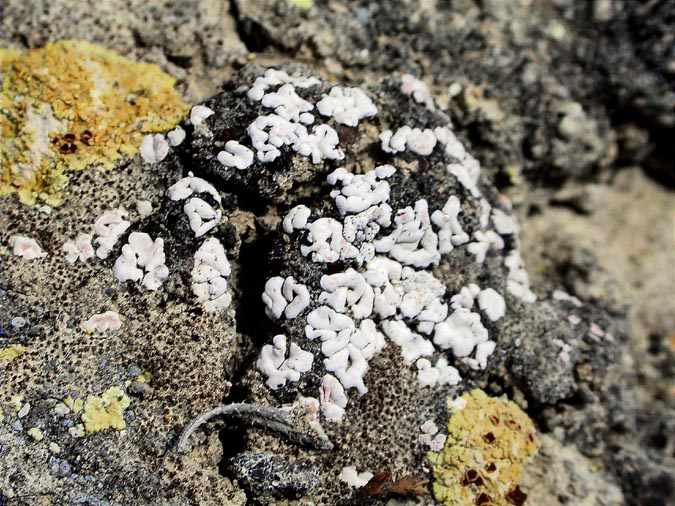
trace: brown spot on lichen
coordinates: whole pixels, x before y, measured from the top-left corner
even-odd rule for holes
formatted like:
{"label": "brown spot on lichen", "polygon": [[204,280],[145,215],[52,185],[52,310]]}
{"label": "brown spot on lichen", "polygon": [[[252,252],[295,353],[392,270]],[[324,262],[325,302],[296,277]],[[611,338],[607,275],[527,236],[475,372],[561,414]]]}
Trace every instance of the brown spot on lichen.
{"label": "brown spot on lichen", "polygon": [[483,439],[486,443],[491,444],[495,441],[495,437],[493,433],[491,432],[489,432],[483,435]]}
{"label": "brown spot on lichen", "polygon": [[0,73],[3,77],[0,100],[0,195],[17,193],[23,203],[33,204],[38,198],[52,205],[59,205],[61,193],[68,180],[66,172],[81,170],[92,165],[111,167],[124,156],[132,156],[136,153],[144,135],[168,130],[174,127],[187,112],[188,107],[174,90],[174,79],[153,65],[134,62],[106,49],[86,42],[62,41],[24,52],[0,49]]}
{"label": "brown spot on lichen", "polygon": [[491,504],[491,498],[485,493],[481,493],[476,497],[475,504],[478,506],[483,506]]}
{"label": "brown spot on lichen", "polygon": [[509,502],[516,506],[521,506],[526,502],[527,496],[517,485],[513,490],[509,491],[506,497]]}

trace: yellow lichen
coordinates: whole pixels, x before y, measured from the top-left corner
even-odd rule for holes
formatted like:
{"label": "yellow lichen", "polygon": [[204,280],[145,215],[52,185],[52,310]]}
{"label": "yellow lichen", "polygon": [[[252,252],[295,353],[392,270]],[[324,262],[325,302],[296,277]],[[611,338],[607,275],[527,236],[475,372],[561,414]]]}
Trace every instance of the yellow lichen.
{"label": "yellow lichen", "polygon": [[539,445],[533,423],[516,404],[506,399],[488,397],[482,390],[474,390],[453,403],[456,409],[448,421],[448,436],[442,453],[428,453],[428,459],[432,463],[434,476],[433,491],[438,502],[446,506],[521,506],[525,500],[525,495],[518,487],[523,471],[523,466],[536,452]]}
{"label": "yellow lichen", "polygon": [[0,363],[7,363],[11,362],[18,357],[25,353],[29,350],[28,348],[20,345],[12,345],[0,349]]}
{"label": "yellow lichen", "polygon": [[110,428],[120,430],[126,429],[126,425],[123,416],[124,410],[129,406],[131,401],[121,388],[117,387],[111,387],[100,396],[88,396],[84,404],[83,413],[81,417],[86,433],[92,433],[102,431]]}
{"label": "yellow lichen", "polygon": [[315,1],[311,0],[289,0],[290,3],[298,8],[302,10],[310,10],[313,6]]}
{"label": "yellow lichen", "polygon": [[148,371],[144,371],[139,375],[134,380],[140,383],[148,383],[152,380],[153,376],[153,374],[152,373]]}
{"label": "yellow lichen", "polygon": [[22,394],[16,394],[11,397],[9,403],[13,410],[18,413],[21,409],[23,405],[23,401],[24,397]]}
{"label": "yellow lichen", "polygon": [[17,193],[23,203],[33,204],[38,198],[53,206],[61,202],[61,191],[67,183],[66,172],[83,169],[94,164],[111,168],[121,157],[135,155],[145,134],[165,131],[174,127],[186,114],[188,107],[174,89],[175,80],[155,65],[137,63],[96,45],[79,41],[63,41],[25,52],[0,49],[0,78],[2,86],[0,93],[0,194]]}
{"label": "yellow lichen", "polygon": [[44,439],[44,435],[42,431],[38,428],[37,427],[33,427],[27,431],[28,434],[34,441],[38,442]]}
{"label": "yellow lichen", "polygon": [[75,399],[70,396],[68,396],[63,400],[63,404],[71,411],[77,414],[81,411],[84,405],[84,401],[82,399],[76,398]]}

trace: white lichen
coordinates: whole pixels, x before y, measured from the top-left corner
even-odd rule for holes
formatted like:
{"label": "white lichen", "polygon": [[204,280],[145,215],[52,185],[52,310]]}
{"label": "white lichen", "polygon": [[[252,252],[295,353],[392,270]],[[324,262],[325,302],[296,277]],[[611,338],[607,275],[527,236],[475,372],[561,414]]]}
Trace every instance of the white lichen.
{"label": "white lichen", "polygon": [[500,235],[491,230],[485,231],[479,231],[474,232],[474,242],[469,243],[467,250],[476,257],[476,261],[480,264],[484,262],[489,251],[498,251],[504,249],[504,242]]}
{"label": "white lichen", "polygon": [[480,308],[488,317],[493,322],[498,320],[504,316],[506,311],[506,304],[502,295],[492,288],[488,288],[480,291],[478,295],[478,304]]}
{"label": "white lichen", "polygon": [[368,484],[368,483],[373,477],[373,473],[366,471],[360,472],[359,474],[354,466],[345,466],[338,477],[341,481],[345,483],[351,488],[361,488]]}
{"label": "white lichen", "polygon": [[433,451],[438,452],[442,451],[447,437],[445,434],[439,433],[439,430],[436,424],[432,420],[428,420],[420,426],[421,433],[418,440]]}
{"label": "white lichen", "polygon": [[148,200],[137,200],[135,204],[136,204],[136,209],[141,218],[145,218],[149,216],[153,213],[153,208],[152,203]]}
{"label": "white lichen", "polygon": [[222,211],[219,209],[214,209],[209,203],[198,197],[191,197],[184,205],[184,211],[189,220],[190,227],[197,238],[202,236],[217,226],[220,222],[222,218]]}
{"label": "white lichen", "polygon": [[426,83],[410,74],[403,74],[401,77],[401,92],[407,95],[411,95],[415,101],[423,105],[428,109],[432,111],[436,109],[434,100]]}
{"label": "white lichen", "polygon": [[123,207],[118,209],[106,211],[96,220],[93,226],[95,236],[94,243],[98,245],[96,252],[97,257],[101,259],[106,259],[119,239],[126,231],[130,227],[130,222],[125,219],[128,215],[127,211]]}
{"label": "white lichen", "polygon": [[134,232],[129,235],[127,244],[122,247],[122,253],[117,259],[113,267],[114,276],[119,282],[132,281],[139,281],[148,290],[157,290],[169,276],[169,270],[165,264],[164,243],[162,239],[158,237],[154,242],[148,234],[139,232]]}
{"label": "white lichen", "polygon": [[469,236],[463,230],[459,220],[458,216],[461,211],[461,205],[459,199],[455,196],[450,196],[442,210],[438,210],[434,211],[431,217],[432,223],[439,229],[438,234],[438,250],[440,254],[448,254],[457,246],[467,243],[469,240]]}
{"label": "white lichen", "polygon": [[70,240],[65,242],[62,248],[65,254],[65,259],[69,264],[73,264],[78,261],[84,262],[95,256],[95,251],[92,242],[93,236],[90,234],[79,233],[74,240]]}
{"label": "white lichen", "polygon": [[407,326],[405,322],[398,320],[386,320],[381,324],[384,334],[401,348],[401,353],[405,362],[409,364],[415,362],[418,358],[426,356],[432,356],[435,350],[431,342],[420,335],[415,333]]}
{"label": "white lichen", "polygon": [[253,151],[252,150],[236,141],[231,141],[226,142],[224,151],[220,151],[217,155],[217,160],[223,165],[227,167],[233,167],[242,170],[246,169],[252,165],[254,157]]}
{"label": "white lichen", "polygon": [[206,106],[201,105],[197,105],[192,108],[190,114],[190,121],[194,127],[198,127],[202,126],[207,118],[216,113],[213,110]]}
{"label": "white lichen", "polygon": [[167,135],[168,142],[170,146],[175,147],[181,144],[184,140],[186,136],[185,130],[178,125],[176,128],[168,132]]}
{"label": "white lichen", "polygon": [[141,156],[145,162],[152,164],[160,162],[168,155],[169,149],[169,144],[162,134],[149,134],[144,137],[139,150]]}
{"label": "white lichen", "polygon": [[231,302],[231,296],[228,290],[228,279],[232,271],[224,248],[216,238],[207,238],[196,252],[194,258],[194,264],[191,275],[192,279],[192,289],[199,303],[203,304],[207,312],[218,312],[227,309]]}
{"label": "white lichen", "polygon": [[300,378],[301,374],[307,372],[311,369],[313,361],[313,355],[303,350],[295,343],[290,343],[287,357],[287,341],[285,335],[276,335],[273,339],[273,345],[267,345],[263,346],[256,364],[257,368],[268,378],[266,382],[269,388],[275,390],[283,386],[288,382],[297,382]]}
{"label": "white lichen", "polygon": [[412,128],[408,126],[402,126],[395,132],[386,130],[380,134],[381,148],[384,152],[393,154],[405,151],[406,149],[421,156],[428,156],[433,152],[438,140],[434,131],[430,129],[426,129]]}
{"label": "white lichen", "polygon": [[408,207],[397,212],[394,219],[396,228],[391,234],[375,241],[375,249],[377,253],[386,253],[394,259],[404,264],[422,268],[439,263],[440,255],[438,248],[438,237],[432,228],[426,200],[420,199],[415,204],[415,208]]}
{"label": "white lichen", "polygon": [[443,350],[451,349],[454,355],[459,358],[469,356],[473,351],[476,346],[488,340],[488,330],[482,325],[480,315],[469,310],[463,307],[459,307],[445,320],[436,325],[433,339],[434,343]]}
{"label": "white lichen", "polygon": [[118,313],[114,311],[105,311],[107,312],[92,315],[92,316],[80,324],[80,328],[86,332],[92,333],[95,332],[101,332],[112,331],[120,329],[122,325],[122,322]]}
{"label": "white lichen", "polygon": [[461,377],[458,370],[454,367],[449,365],[445,357],[440,357],[433,367],[429,360],[425,358],[421,358],[416,361],[418,383],[423,387],[428,386],[433,387],[447,385],[453,386],[461,383]]}
{"label": "white lichen", "polygon": [[317,103],[317,108],[320,114],[324,116],[331,116],[339,123],[352,127],[356,127],[361,119],[373,117],[377,114],[377,108],[369,97],[359,88],[345,88],[337,86],[332,88],[328,94],[323,96],[321,100]]}
{"label": "white lichen", "polygon": [[301,205],[297,205],[289,211],[283,221],[283,229],[287,234],[291,234],[295,230],[300,230],[305,229],[312,210],[310,210],[307,206]]}
{"label": "white lichen", "polygon": [[296,282],[293,277],[282,278],[277,276],[269,279],[266,283],[262,299],[266,307],[265,312],[270,319],[279,319],[282,314],[288,319],[294,319],[308,307],[310,303],[310,296],[309,291],[305,285]]}
{"label": "white lichen", "polygon": [[256,78],[254,84],[247,92],[247,97],[252,101],[261,101],[265,95],[265,92],[271,87],[289,83],[298,88],[307,88],[322,84],[319,80],[313,77],[290,76],[284,71],[273,69],[267,69],[263,76]]}
{"label": "white lichen", "polygon": [[22,257],[26,260],[34,260],[40,258],[46,257],[47,253],[43,250],[35,239],[20,235],[14,235],[10,237],[9,244],[12,249],[13,255]]}
{"label": "white lichen", "polygon": [[170,187],[168,190],[168,195],[171,200],[176,201],[184,200],[195,194],[205,193],[208,194],[216,200],[216,202],[220,203],[221,199],[220,195],[213,185],[201,178],[194,176],[192,172],[189,172],[187,177],[181,179]]}
{"label": "white lichen", "polygon": [[343,387],[339,380],[330,374],[326,374],[323,378],[319,392],[321,411],[326,420],[333,422],[340,422],[344,417],[348,399]]}
{"label": "white lichen", "polygon": [[317,164],[321,162],[325,159],[334,160],[341,160],[345,157],[343,151],[338,148],[339,140],[337,132],[331,127],[327,125],[318,125],[313,127],[311,134],[305,133],[299,135],[297,140],[293,145],[293,150],[304,156],[311,157],[312,163]]}
{"label": "white lichen", "polygon": [[535,302],[537,297],[531,290],[529,286],[529,276],[525,270],[519,250],[515,249],[505,258],[504,263],[508,270],[507,279],[507,289],[512,295],[526,303],[531,303]]}
{"label": "white lichen", "polygon": [[295,91],[295,87],[291,84],[284,84],[275,92],[268,93],[263,96],[261,100],[262,105],[268,108],[274,109],[275,114],[289,121],[298,122],[306,124],[312,124],[315,118],[309,112],[315,107],[311,103],[301,98]]}

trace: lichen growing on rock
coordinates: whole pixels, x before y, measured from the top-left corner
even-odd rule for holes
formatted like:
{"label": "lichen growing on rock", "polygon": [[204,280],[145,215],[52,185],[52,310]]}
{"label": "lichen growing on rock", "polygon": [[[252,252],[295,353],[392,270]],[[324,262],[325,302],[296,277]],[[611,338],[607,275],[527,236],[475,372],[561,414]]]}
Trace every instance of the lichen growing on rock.
{"label": "lichen growing on rock", "polygon": [[154,65],[134,62],[104,48],[86,42],[63,41],[25,52],[0,49],[0,135],[0,195],[16,192],[23,203],[32,204],[39,198],[50,205],[58,205],[61,199],[60,192],[67,183],[66,172],[83,169],[94,164],[110,167],[123,156],[134,156],[145,134],[170,130],[182,119],[188,108],[174,88],[175,80]]}
{"label": "lichen growing on rock", "polygon": [[131,400],[120,387],[111,387],[100,396],[88,396],[84,404],[84,410],[81,418],[85,428],[86,433],[92,433],[102,431],[110,428],[121,430],[126,429],[126,424],[123,417],[124,410],[129,407]]}
{"label": "lichen growing on rock", "polygon": [[11,362],[18,357],[28,351],[28,348],[21,345],[12,345],[0,349],[0,364],[5,363]]}
{"label": "lichen growing on rock", "polygon": [[445,506],[487,505],[494,506],[519,506],[525,503],[526,495],[517,487],[523,472],[523,466],[537,451],[539,446],[533,423],[523,411],[513,402],[505,399],[488,397],[483,391],[476,389],[462,396],[451,405],[457,410],[452,413],[448,423],[448,436],[443,451],[439,453],[429,452],[428,457],[433,466],[434,480],[433,489],[436,499]]}

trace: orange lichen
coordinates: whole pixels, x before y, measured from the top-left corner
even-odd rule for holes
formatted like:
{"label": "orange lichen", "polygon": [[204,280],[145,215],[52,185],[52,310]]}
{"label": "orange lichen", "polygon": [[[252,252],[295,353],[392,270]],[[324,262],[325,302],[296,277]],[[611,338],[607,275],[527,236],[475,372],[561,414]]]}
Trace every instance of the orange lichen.
{"label": "orange lichen", "polygon": [[66,172],[80,170],[92,165],[111,167],[123,156],[134,156],[145,134],[170,130],[187,114],[188,106],[174,89],[175,80],[155,65],[134,62],[106,49],[86,42],[65,41],[48,44],[45,48],[26,51],[0,50],[0,77],[2,84],[0,103],[0,194],[17,193],[24,203],[33,204],[38,198],[52,205],[58,205],[61,199],[60,192],[67,183]]}

